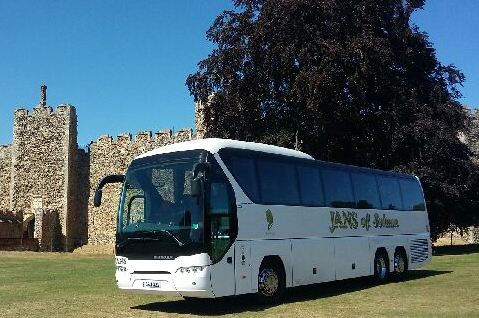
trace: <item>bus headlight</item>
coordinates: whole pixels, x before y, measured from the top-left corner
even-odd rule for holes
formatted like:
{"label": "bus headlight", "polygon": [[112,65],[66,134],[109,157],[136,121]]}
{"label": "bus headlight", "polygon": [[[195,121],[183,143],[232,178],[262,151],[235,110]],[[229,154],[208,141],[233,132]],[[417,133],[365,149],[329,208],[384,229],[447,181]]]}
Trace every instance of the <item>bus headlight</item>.
{"label": "bus headlight", "polygon": [[179,273],[195,273],[203,271],[206,267],[207,266],[191,266],[189,267],[182,267],[178,268],[176,272]]}

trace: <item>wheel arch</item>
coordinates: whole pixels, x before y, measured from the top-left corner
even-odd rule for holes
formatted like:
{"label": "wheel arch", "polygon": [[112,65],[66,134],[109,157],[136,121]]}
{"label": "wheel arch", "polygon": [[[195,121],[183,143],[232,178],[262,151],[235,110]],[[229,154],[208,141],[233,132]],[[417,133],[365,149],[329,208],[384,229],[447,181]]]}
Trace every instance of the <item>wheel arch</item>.
{"label": "wheel arch", "polygon": [[261,267],[268,262],[274,262],[279,265],[282,271],[282,274],[285,281],[285,286],[288,287],[288,275],[286,271],[285,265],[280,255],[265,255],[262,260],[258,267],[258,272]]}
{"label": "wheel arch", "polygon": [[292,287],[293,275],[293,271],[291,253],[291,243],[288,241],[281,241],[272,240],[261,242],[252,246],[251,251],[251,292],[257,292],[257,279],[261,265],[265,261],[269,260],[277,262],[279,266],[281,266],[285,278],[286,288]]}
{"label": "wheel arch", "polygon": [[275,262],[282,267],[283,273],[284,274],[286,274],[285,271],[284,263],[280,256],[278,255],[267,255],[263,257],[263,259],[260,264],[260,268],[263,264],[263,263],[270,262]]}
{"label": "wheel arch", "polygon": [[395,254],[398,253],[402,253],[405,257],[407,261],[408,262],[409,262],[409,258],[407,252],[406,253],[406,248],[403,246],[397,246],[395,249]]}
{"label": "wheel arch", "polygon": [[381,247],[377,247],[374,255],[375,257],[381,253],[383,253],[387,258],[388,262],[389,262],[391,258],[386,247],[380,246]]}
{"label": "wheel arch", "polygon": [[[257,282],[258,290],[255,297],[259,303],[269,305],[279,303],[283,296],[287,287],[286,284],[286,272],[284,262],[279,255],[267,255],[269,256],[264,256],[258,269],[259,273]],[[276,277],[276,283],[274,282]]]}

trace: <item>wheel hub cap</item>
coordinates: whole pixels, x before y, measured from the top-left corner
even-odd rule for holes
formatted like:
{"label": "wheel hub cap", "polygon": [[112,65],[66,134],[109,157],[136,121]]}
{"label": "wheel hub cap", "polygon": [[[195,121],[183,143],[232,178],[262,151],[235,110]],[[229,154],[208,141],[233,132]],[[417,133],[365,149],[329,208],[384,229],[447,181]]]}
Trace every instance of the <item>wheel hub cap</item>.
{"label": "wheel hub cap", "polygon": [[403,258],[398,255],[395,258],[395,264],[396,272],[401,273],[403,273],[405,270],[405,264]]}
{"label": "wheel hub cap", "polygon": [[262,293],[267,296],[271,296],[278,290],[279,282],[278,275],[271,269],[263,269],[259,276],[259,288],[261,292]]}
{"label": "wheel hub cap", "polygon": [[379,277],[382,278],[386,277],[386,270],[387,272],[386,264],[384,259],[381,258],[377,260],[376,266],[377,272]]}

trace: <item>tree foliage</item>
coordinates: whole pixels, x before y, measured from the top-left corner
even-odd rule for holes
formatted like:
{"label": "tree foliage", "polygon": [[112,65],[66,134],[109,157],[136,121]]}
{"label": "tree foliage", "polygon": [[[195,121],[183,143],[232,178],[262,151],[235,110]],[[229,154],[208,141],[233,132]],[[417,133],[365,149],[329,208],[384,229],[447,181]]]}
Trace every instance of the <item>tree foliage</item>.
{"label": "tree foliage", "polygon": [[467,127],[469,118],[457,100],[460,95],[458,88],[464,80],[464,75],[452,65],[443,65],[437,60],[434,49],[427,36],[410,22],[411,13],[423,7],[425,0],[235,0],[235,10],[226,11],[219,15],[207,32],[207,38],[217,45],[208,57],[200,62],[198,71],[187,78],[187,85],[195,100],[205,102],[205,121],[208,136],[230,138],[275,144],[291,148],[296,147],[320,159],[388,170],[402,171],[416,174],[421,178],[426,195],[433,234],[437,235],[452,223],[461,227],[476,222],[478,179],[475,166],[471,164],[469,148],[458,139],[458,133]]}

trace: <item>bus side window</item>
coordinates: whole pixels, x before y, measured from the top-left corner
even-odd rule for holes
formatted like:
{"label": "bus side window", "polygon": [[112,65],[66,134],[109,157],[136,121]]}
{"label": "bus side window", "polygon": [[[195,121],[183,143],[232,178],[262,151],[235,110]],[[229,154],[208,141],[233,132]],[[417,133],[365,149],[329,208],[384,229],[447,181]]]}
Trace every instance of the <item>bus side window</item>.
{"label": "bus side window", "polygon": [[399,182],[401,189],[402,196],[405,210],[414,211],[425,211],[425,206],[424,199],[421,188],[417,180],[404,179],[400,179]]}
{"label": "bus side window", "polygon": [[389,210],[402,210],[403,206],[400,192],[399,183],[397,179],[392,177],[377,176],[378,183],[380,196],[382,204],[382,209]]}
{"label": "bus side window", "polygon": [[352,189],[351,180],[349,172],[341,170],[326,168],[322,168],[321,173],[323,178],[326,202],[327,206],[338,208],[353,208],[355,204]]}
{"label": "bus side window", "polygon": [[298,174],[300,190],[302,204],[306,206],[324,206],[325,202],[319,169],[317,167],[309,166],[297,166],[297,170]]}
{"label": "bus side window", "polygon": [[352,180],[354,191],[356,203],[355,204],[357,209],[378,209],[381,207],[380,202],[378,189],[375,176],[371,174],[361,173],[351,173]]}
{"label": "bus side window", "polygon": [[298,205],[300,204],[298,187],[297,186],[297,178],[294,166],[285,162],[281,162],[265,159],[258,159],[257,162],[258,173],[260,181],[261,200],[263,204]]}
{"label": "bus side window", "polygon": [[246,195],[254,202],[258,202],[258,184],[256,176],[256,170],[255,163],[254,159],[250,158],[235,156],[230,157],[231,167],[231,171],[235,179],[238,183]]}
{"label": "bus side window", "polygon": [[211,184],[210,207],[210,211],[209,211],[211,215],[229,215],[229,201],[228,188],[226,183],[213,183]]}
{"label": "bus side window", "polygon": [[210,216],[211,238],[211,253],[210,255],[213,261],[219,260],[232,243],[232,228],[231,215],[232,211],[230,203],[228,187],[227,183],[220,183],[212,182],[210,187],[209,206],[208,212]]}

